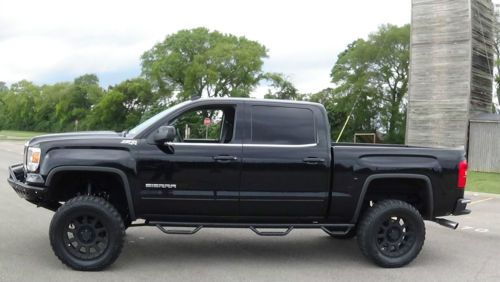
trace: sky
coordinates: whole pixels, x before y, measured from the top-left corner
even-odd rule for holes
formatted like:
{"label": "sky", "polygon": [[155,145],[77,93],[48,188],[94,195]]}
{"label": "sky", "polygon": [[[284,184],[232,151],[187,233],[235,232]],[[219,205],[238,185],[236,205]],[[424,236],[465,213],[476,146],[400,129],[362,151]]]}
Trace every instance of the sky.
{"label": "sky", "polygon": [[[314,93],[331,86],[329,73],[338,55],[348,44],[359,38],[365,38],[383,24],[389,23],[399,25],[409,23],[411,18],[411,0],[333,0],[283,1],[274,0],[233,1],[219,0],[205,1],[199,0],[165,1],[145,0],[141,1],[89,0],[62,1],[18,0],[14,1],[0,0],[0,80],[9,84],[24,79],[44,84],[73,80],[77,76],[87,73],[97,73],[103,88],[140,75],[140,55],[177,30],[203,27],[255,40],[266,46],[269,57],[264,60],[263,71],[284,73],[295,85],[301,93]],[[267,90],[263,84],[255,90],[254,96],[261,96]]]}

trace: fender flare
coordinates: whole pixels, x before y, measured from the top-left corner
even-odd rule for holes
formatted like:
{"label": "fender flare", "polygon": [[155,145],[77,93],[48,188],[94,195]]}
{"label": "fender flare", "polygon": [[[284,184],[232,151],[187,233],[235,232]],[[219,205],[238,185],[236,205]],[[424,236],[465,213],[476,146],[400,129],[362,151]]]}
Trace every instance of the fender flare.
{"label": "fender flare", "polygon": [[356,223],[358,220],[360,215],[363,202],[368,188],[372,181],[379,179],[408,179],[421,180],[425,182],[425,186],[427,197],[427,203],[428,201],[427,210],[429,220],[433,217],[433,210],[434,206],[433,199],[433,194],[432,185],[429,177],[425,175],[417,174],[393,173],[387,174],[375,174],[368,176],[363,185],[354,215],[351,221],[352,223]]}
{"label": "fender flare", "polygon": [[136,219],[131,191],[128,179],[124,172],[116,168],[105,167],[85,166],[61,166],[52,169],[49,173],[47,177],[45,185],[49,188],[53,179],[53,178],[57,173],[62,172],[101,172],[112,173],[119,176],[123,183],[123,187],[125,194],[130,215],[131,220],[133,221]]}

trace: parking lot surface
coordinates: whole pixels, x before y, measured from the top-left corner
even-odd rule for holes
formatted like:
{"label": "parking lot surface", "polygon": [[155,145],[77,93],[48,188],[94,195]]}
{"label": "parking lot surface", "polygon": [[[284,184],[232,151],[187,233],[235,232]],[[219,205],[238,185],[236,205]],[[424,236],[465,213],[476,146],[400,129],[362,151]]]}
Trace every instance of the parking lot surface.
{"label": "parking lot surface", "polygon": [[101,272],[76,272],[63,265],[53,254],[49,244],[48,229],[53,212],[35,206],[19,198],[6,182],[8,165],[21,162],[23,142],[0,141],[0,281],[208,281],[379,281],[383,280],[418,281],[500,281],[500,197],[496,195],[470,193],[472,214],[465,216],[448,218],[460,222],[458,229],[454,231],[431,222],[426,222],[427,235],[424,247],[417,259],[408,266],[397,269],[387,269],[379,268],[363,257],[356,244],[356,240],[334,240],[320,230],[295,230],[285,237],[260,237],[246,229],[204,229],[192,236],[174,235],[165,235],[155,228],[147,227],[135,227],[127,230],[126,241],[122,254],[110,268]]}

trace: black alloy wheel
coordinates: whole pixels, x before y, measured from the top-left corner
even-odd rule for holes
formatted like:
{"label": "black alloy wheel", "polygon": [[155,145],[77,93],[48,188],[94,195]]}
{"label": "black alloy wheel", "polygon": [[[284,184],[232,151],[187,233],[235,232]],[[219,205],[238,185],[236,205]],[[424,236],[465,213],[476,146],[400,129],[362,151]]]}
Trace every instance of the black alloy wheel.
{"label": "black alloy wheel", "polygon": [[124,243],[125,227],[122,218],[116,209],[108,202],[102,198],[93,196],[77,196],[67,202],[59,208],[52,219],[49,232],[51,245],[56,256],[66,265],[76,270],[94,271],[103,269],[111,264],[116,260],[120,253]]}
{"label": "black alloy wheel", "polygon": [[422,217],[418,211],[411,204],[398,200],[385,200],[375,204],[374,206],[366,210],[358,226],[357,238],[359,247],[364,255],[372,260],[377,264],[383,267],[400,267],[409,263],[415,259],[421,250],[423,246],[425,238],[425,225]]}
{"label": "black alloy wheel", "polygon": [[406,221],[401,217],[390,217],[385,220],[379,225],[379,229],[377,235],[377,245],[381,253],[389,257],[398,257],[406,253],[414,244],[416,240],[415,232],[413,231],[415,227],[411,225],[412,223],[407,220]]}
{"label": "black alloy wheel", "polygon": [[82,214],[76,216],[68,221],[64,228],[63,238],[66,249],[74,256],[80,259],[90,260],[98,257],[105,252],[109,244],[109,240],[108,231],[99,218],[94,215]]}

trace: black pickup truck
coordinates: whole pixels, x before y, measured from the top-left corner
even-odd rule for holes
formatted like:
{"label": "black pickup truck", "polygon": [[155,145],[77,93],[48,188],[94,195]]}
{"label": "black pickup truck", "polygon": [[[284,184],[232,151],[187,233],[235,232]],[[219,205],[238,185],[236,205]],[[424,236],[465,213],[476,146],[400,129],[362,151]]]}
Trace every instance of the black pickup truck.
{"label": "black pickup truck", "polygon": [[50,241],[55,254],[63,263],[77,270],[100,270],[113,263],[122,249],[126,228],[133,226],[154,226],[168,234],[193,234],[203,228],[249,228],[257,234],[265,236],[282,236],[297,228],[320,228],[334,238],[347,239],[356,236],[362,253],[382,267],[399,267],[411,262],[421,250],[425,237],[425,219],[453,228],[459,224],[440,217],[470,213],[464,194],[467,166],[464,150],[379,145],[332,144],[327,112],[320,103],[222,98],[218,99],[200,99],[179,103],[126,132],[89,132],[46,135],[33,138],[25,144],[24,163],[11,166],[8,182],[21,197],[38,206],[56,211],[50,225]]}

